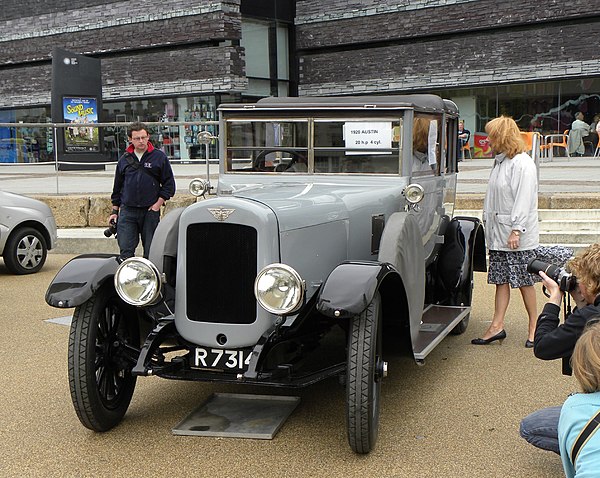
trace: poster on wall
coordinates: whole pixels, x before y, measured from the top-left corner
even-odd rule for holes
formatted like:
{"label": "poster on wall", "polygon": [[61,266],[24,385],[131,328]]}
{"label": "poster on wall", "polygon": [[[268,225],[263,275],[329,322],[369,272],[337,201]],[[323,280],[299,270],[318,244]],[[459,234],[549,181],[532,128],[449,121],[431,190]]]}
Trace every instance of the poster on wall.
{"label": "poster on wall", "polygon": [[100,152],[99,133],[99,128],[90,126],[98,121],[97,99],[93,97],[63,97],[63,114],[64,122],[70,125],[64,129],[65,148],[65,152]]}
{"label": "poster on wall", "polygon": [[474,135],[474,158],[492,158],[493,154],[487,138],[487,133],[477,132]]}

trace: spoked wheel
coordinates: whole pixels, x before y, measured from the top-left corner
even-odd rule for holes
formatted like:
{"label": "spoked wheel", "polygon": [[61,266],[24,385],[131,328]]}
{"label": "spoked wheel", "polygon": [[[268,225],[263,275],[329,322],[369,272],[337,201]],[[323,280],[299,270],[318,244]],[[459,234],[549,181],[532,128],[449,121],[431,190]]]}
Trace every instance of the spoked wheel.
{"label": "spoked wheel", "polygon": [[68,360],[70,392],[75,410],[82,424],[93,431],[106,431],[117,425],[125,414],[134,392],[136,377],[130,374],[139,351],[138,335],[135,321],[127,321],[127,306],[119,299],[112,285],[105,285],[98,290],[95,295],[75,309],[70,331]]}
{"label": "spoked wheel", "polygon": [[349,445],[355,453],[368,453],[374,448],[378,434],[381,383],[386,373],[387,364],[383,361],[382,352],[381,307],[381,299],[378,292],[372,302],[363,313],[353,319],[349,337],[347,365],[346,397],[347,401],[347,424]]}
{"label": "spoked wheel", "polygon": [[47,254],[47,246],[46,241],[41,233],[35,229],[28,227],[24,227],[14,232],[9,238],[5,247],[3,256],[6,267],[14,274],[21,275],[34,273],[40,270],[43,266],[46,260]]}

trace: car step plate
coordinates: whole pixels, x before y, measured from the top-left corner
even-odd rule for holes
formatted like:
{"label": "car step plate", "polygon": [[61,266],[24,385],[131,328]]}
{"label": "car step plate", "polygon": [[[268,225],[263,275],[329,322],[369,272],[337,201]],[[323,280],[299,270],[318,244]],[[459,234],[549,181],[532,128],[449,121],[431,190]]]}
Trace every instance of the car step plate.
{"label": "car step plate", "polygon": [[175,435],[188,435],[222,437],[264,439],[273,439],[280,428],[299,403],[301,397],[289,396],[278,396],[243,394],[215,393],[205,402],[185,417],[171,432]]}

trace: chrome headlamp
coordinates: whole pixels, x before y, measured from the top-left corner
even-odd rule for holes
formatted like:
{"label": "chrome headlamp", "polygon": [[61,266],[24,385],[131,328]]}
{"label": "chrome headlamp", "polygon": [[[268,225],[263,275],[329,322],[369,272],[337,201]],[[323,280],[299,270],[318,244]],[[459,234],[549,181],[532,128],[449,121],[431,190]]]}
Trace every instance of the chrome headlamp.
{"label": "chrome headlamp", "polygon": [[153,263],[147,259],[138,257],[131,257],[122,262],[115,273],[114,280],[115,288],[120,298],[127,303],[136,306],[141,306],[152,305],[156,303],[161,299],[162,283],[161,274]]}
{"label": "chrome headlamp", "polygon": [[267,266],[260,271],[255,281],[254,288],[255,296],[259,304],[266,310],[274,314],[281,315],[289,314],[298,310],[302,304],[305,291],[305,287],[304,282],[298,273],[292,268],[283,264],[275,263]]}
{"label": "chrome headlamp", "polygon": [[423,199],[424,195],[424,191],[423,187],[419,184],[414,183],[407,186],[402,193],[410,204],[417,204]]}
{"label": "chrome headlamp", "polygon": [[207,193],[209,189],[209,185],[207,181],[199,178],[195,178],[190,182],[189,187],[189,192],[194,196],[198,197],[203,196]]}

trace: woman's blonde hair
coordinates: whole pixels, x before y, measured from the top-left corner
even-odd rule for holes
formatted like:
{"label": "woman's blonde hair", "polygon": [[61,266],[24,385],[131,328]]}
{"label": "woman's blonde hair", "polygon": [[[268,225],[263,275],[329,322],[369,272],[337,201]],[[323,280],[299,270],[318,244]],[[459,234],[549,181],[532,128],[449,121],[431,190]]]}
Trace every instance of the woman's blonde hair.
{"label": "woman's blonde hair", "polygon": [[492,146],[496,153],[504,153],[507,157],[512,158],[518,154],[523,152],[527,149],[525,143],[521,136],[520,131],[516,123],[512,118],[505,116],[501,116],[490,121],[485,125],[485,130],[492,143]]}
{"label": "woman's blonde hair", "polygon": [[428,138],[430,122],[429,120],[423,117],[415,117],[413,124],[413,151],[418,151],[423,153],[427,152],[428,144]]}
{"label": "woman's blonde hair", "polygon": [[600,294],[600,244],[595,243],[589,246],[581,253],[569,260],[567,264],[569,269],[576,277],[578,282],[584,285],[588,292],[595,297]]}
{"label": "woman's blonde hair", "polygon": [[593,322],[586,326],[583,333],[577,341],[572,356],[571,361],[573,372],[581,387],[583,392],[590,393],[600,391],[600,316],[592,318]]}

